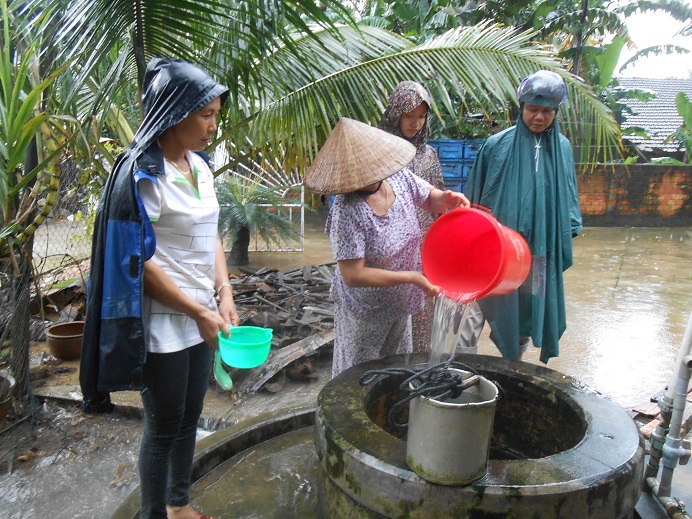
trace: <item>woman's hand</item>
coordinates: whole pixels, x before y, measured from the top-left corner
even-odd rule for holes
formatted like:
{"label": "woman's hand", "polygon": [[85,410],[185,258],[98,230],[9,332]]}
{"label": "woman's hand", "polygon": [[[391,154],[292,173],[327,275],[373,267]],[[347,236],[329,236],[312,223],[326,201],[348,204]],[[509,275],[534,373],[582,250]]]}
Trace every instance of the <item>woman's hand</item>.
{"label": "woman's hand", "polygon": [[470,201],[461,193],[449,190],[443,191],[433,187],[431,190],[429,195],[421,207],[425,210],[434,213],[440,214],[446,212],[447,210],[459,207],[470,207]]}
{"label": "woman's hand", "polygon": [[229,332],[229,323],[237,319],[237,312],[233,303],[230,287],[224,289],[225,295],[229,302],[225,303],[226,313],[223,317],[214,310],[198,303],[181,290],[162,269],[162,268],[151,260],[147,260],[144,264],[144,293],[150,297],[173,309],[184,313],[194,320],[197,325],[201,338],[213,349],[218,348],[218,331]]}
{"label": "woman's hand", "polygon": [[[230,326],[240,326],[240,319],[232,294],[231,287],[225,287],[220,295],[219,312],[224,321],[225,325],[222,330],[226,336],[229,332]],[[229,294],[225,294],[226,290]]]}
{"label": "woman's hand", "polygon": [[366,267],[364,258],[349,260],[338,260],[338,264],[341,275],[345,283],[349,288],[358,287],[388,287],[406,283],[411,283],[417,286],[428,296],[433,297],[439,295],[441,290],[439,286],[436,286],[430,283],[423,273],[416,271],[393,271],[377,268]]}
{"label": "woman's hand", "polygon": [[431,297],[435,297],[440,294],[441,290],[439,286],[434,285],[425,277],[423,273],[415,272],[414,277],[412,282],[417,286],[424,292],[426,296]]}
{"label": "woman's hand", "polygon": [[223,331],[227,336],[229,332],[229,326],[222,316],[214,311],[200,305],[200,311],[192,316],[198,328],[201,337],[212,350],[218,349],[218,335],[219,331]]}
{"label": "woman's hand", "polygon": [[218,293],[219,303],[218,310],[224,325],[220,328],[225,336],[229,336],[230,332],[230,326],[240,326],[240,320],[234,300],[232,287],[228,284],[229,278],[226,263],[226,259],[221,238],[217,233],[216,247],[215,270],[215,281]]}
{"label": "woman's hand", "polygon": [[442,192],[443,200],[448,209],[456,208],[461,207],[470,207],[470,203],[463,193],[448,190]]}

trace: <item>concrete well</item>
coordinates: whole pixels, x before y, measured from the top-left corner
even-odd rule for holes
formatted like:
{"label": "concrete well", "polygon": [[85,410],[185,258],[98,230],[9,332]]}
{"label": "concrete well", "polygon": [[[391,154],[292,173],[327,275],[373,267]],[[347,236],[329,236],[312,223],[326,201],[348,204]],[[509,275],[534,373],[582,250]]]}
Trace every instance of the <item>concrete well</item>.
{"label": "concrete well", "polygon": [[[375,517],[505,519],[566,518],[616,519],[631,517],[641,492],[644,455],[644,446],[634,422],[623,409],[608,398],[575,379],[544,367],[481,355],[461,356],[456,359],[470,366],[502,388],[495,415],[487,473],[482,479],[468,486],[440,486],[421,479],[406,466],[406,434],[388,423],[388,410],[400,397],[398,386],[402,379],[392,376],[381,378],[367,387],[360,386],[360,378],[367,371],[426,362],[424,355],[398,355],[362,364],[345,371],[326,385],[319,396],[315,432],[317,451],[320,464],[319,517]],[[464,449],[464,439],[459,438],[459,448]]]}

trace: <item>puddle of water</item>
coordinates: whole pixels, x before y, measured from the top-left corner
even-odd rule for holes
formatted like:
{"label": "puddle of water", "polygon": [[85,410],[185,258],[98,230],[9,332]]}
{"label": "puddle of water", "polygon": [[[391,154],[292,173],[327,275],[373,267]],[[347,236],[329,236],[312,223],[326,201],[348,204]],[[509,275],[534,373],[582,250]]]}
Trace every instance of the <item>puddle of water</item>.
{"label": "puddle of water", "polygon": [[208,515],[238,519],[261,519],[271,517],[306,519],[316,517],[319,465],[314,445],[314,429],[310,427],[288,433],[251,448],[226,461],[192,486],[191,501],[194,507]]}
{"label": "puddle of water", "polygon": [[[687,229],[600,228],[588,230],[574,241],[574,264],[565,274],[567,329],[560,342],[560,357],[550,360],[548,367],[576,378],[609,396],[626,409],[648,402],[650,397],[664,389],[675,369],[674,365],[692,307],[692,233]],[[497,350],[489,339],[487,325],[479,343],[479,353],[498,355]],[[539,349],[530,347],[523,360],[539,364]]]}
{"label": "puddle of water", "polygon": [[[34,429],[29,421],[5,433],[1,439],[2,455],[10,446],[18,446],[11,454],[15,460],[12,473],[7,475],[5,463],[0,478],[0,517],[16,519],[79,519],[109,518],[117,503],[121,502],[138,485],[137,464],[141,426],[140,421],[113,415],[96,421],[85,418],[78,412],[51,406],[36,420],[41,420]],[[28,454],[31,444],[36,447],[36,457],[25,462],[16,461],[17,456]]]}

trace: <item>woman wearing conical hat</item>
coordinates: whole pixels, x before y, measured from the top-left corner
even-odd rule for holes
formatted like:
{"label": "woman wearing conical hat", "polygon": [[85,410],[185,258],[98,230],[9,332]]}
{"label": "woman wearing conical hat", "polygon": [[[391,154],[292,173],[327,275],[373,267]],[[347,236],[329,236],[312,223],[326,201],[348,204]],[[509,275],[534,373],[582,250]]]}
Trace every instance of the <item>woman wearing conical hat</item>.
{"label": "woman wearing conical hat", "polygon": [[325,231],[329,236],[337,266],[331,289],[335,315],[335,332],[333,376],[358,363],[397,353],[412,352],[411,315],[421,310],[424,297],[439,295],[439,287],[432,285],[421,272],[420,248],[422,239],[416,209],[420,207],[432,213],[442,213],[449,209],[470,204],[461,193],[439,190],[405,168],[415,156],[416,148],[404,139],[352,119],[342,118],[333,130],[305,177],[304,183],[310,191],[320,194],[338,194],[330,211]]}

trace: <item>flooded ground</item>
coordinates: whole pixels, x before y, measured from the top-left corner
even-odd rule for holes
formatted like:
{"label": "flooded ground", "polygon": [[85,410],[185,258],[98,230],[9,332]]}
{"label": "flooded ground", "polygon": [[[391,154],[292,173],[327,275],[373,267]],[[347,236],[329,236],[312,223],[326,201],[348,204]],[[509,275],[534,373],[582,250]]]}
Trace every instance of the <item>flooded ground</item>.
{"label": "flooded ground", "polygon": [[[665,388],[673,371],[673,366],[692,307],[692,228],[669,229],[649,228],[588,228],[575,241],[575,264],[566,274],[568,330],[562,340],[560,358],[550,360],[548,367],[574,377],[608,395],[629,411]],[[0,423],[0,517],[14,519],[107,519],[137,483],[136,461],[141,427],[139,419],[117,414],[109,417],[84,417],[77,409],[76,404],[49,404],[34,417],[5,432],[7,421]],[[277,409],[313,400],[331,369],[327,359],[320,368],[319,384],[288,385],[277,395],[259,394],[231,411],[228,396],[212,388],[204,412],[232,415],[240,421],[261,409]],[[333,261],[329,245],[322,231],[324,214],[307,218],[305,253],[252,253],[250,269],[268,266],[281,270]],[[294,494],[285,497],[287,506],[293,501],[300,508],[304,494],[314,492],[302,481],[296,481]],[[481,338],[479,353],[498,355],[485,329]],[[72,377],[62,398],[79,400]],[[675,480],[691,482],[689,466],[679,468]],[[273,482],[264,475],[242,484],[260,486]],[[289,469],[277,471],[276,479],[297,477]],[[540,364],[537,351],[530,350],[524,360]],[[231,493],[227,496],[229,506],[241,499],[243,494]],[[301,439],[295,445],[300,451],[309,440]],[[284,517],[267,512],[263,517]],[[18,461],[18,456],[26,456],[26,461]]]}
{"label": "flooded ground", "polygon": [[[640,228],[590,228],[575,240],[575,265],[566,272],[567,330],[560,343],[560,357],[550,360],[548,367],[575,377],[608,395],[626,409],[640,404],[665,387],[673,373],[673,367],[692,308],[692,230],[688,228],[668,229]],[[538,350],[530,348],[525,360],[538,363]],[[492,347],[481,350],[491,351]]]}
{"label": "flooded ground", "polygon": [[[608,395],[625,408],[636,406],[664,388],[673,372],[673,367],[692,308],[692,228],[618,228],[587,228],[574,241],[574,264],[565,274],[567,314],[567,330],[560,342],[560,357],[550,360],[548,367],[577,378]],[[323,232],[323,216],[306,218],[305,252],[300,254],[256,254],[251,257],[251,267],[257,268],[267,264],[281,269],[333,261],[328,241]],[[494,355],[500,354],[490,340],[487,325],[479,343],[479,353]],[[531,347],[523,360],[540,364],[538,350]]]}

